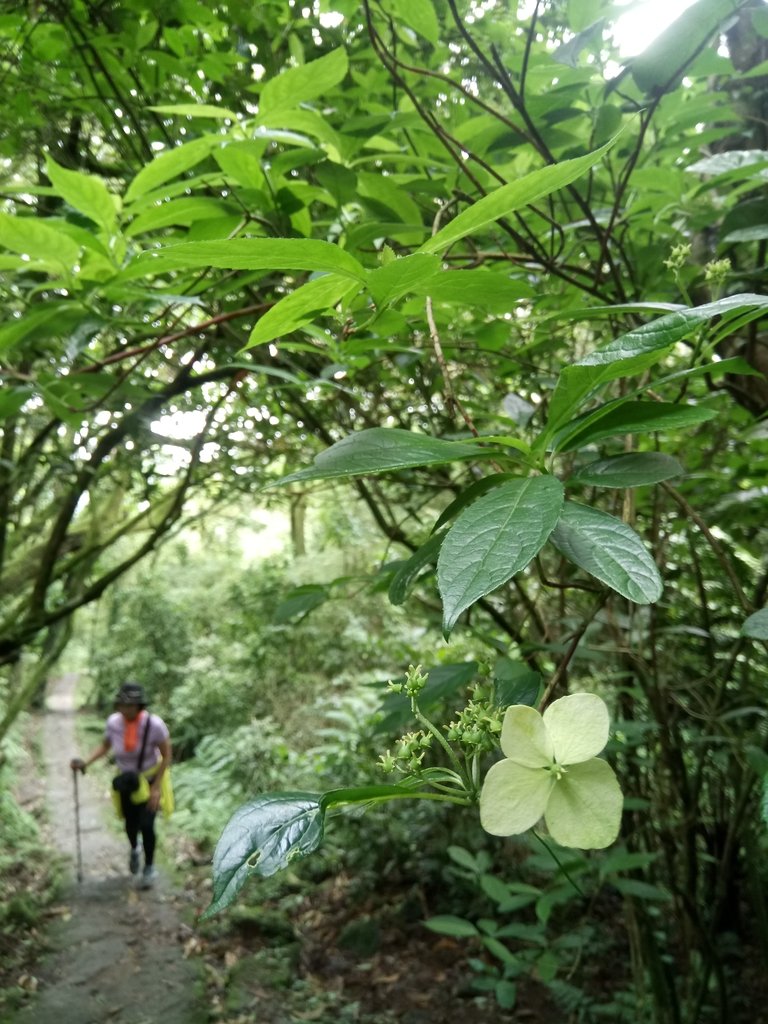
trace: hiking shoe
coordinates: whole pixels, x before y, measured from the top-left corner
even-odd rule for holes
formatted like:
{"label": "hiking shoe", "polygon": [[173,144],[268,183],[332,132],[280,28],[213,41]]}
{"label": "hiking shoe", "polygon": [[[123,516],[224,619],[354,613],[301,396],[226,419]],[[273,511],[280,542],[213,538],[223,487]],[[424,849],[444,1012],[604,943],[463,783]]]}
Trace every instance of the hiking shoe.
{"label": "hiking shoe", "polygon": [[143,871],[140,883],[140,888],[144,889],[148,889],[152,888],[156,880],[157,874],[156,869],[152,866],[146,866]]}
{"label": "hiking shoe", "polygon": [[140,857],[139,848],[131,848],[129,859],[129,870],[132,875],[136,875],[139,871]]}

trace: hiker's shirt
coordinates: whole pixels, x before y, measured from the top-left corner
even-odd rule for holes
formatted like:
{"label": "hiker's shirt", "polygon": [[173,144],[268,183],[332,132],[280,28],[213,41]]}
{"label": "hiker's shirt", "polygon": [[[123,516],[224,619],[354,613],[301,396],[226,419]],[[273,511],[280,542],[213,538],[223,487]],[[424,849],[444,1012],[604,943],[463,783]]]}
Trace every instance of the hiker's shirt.
{"label": "hiker's shirt", "polygon": [[[112,713],[107,720],[104,735],[111,747],[117,767],[120,772],[139,770],[138,760],[140,754],[149,713],[143,709],[133,722],[128,722],[120,712]],[[141,767],[141,771],[146,771],[156,765],[162,759],[158,749],[161,743],[169,739],[170,734],[167,725],[157,714],[151,714],[149,726]]]}

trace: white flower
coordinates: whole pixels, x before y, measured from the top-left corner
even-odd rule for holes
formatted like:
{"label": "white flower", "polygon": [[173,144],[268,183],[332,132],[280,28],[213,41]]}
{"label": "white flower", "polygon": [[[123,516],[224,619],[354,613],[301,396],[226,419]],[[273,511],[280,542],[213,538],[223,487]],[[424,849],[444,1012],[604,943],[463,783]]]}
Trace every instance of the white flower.
{"label": "white flower", "polygon": [[522,833],[535,825],[543,815],[549,833],[561,846],[581,848],[604,848],[618,837],[623,799],[614,771],[607,762],[595,756],[605,747],[609,731],[609,715],[605,703],[595,694],[578,693],[555,700],[541,716],[534,708],[523,705],[510,706],[506,711],[501,736],[501,747],[506,758],[492,766],[486,775],[480,797],[481,826],[492,835],[504,836]]}

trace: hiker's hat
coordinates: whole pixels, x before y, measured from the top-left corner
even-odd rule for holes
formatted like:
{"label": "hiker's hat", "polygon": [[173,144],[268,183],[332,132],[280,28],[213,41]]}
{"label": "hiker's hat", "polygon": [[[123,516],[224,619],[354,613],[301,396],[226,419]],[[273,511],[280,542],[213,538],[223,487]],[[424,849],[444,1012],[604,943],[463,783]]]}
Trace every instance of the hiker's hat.
{"label": "hiker's hat", "polygon": [[143,708],[147,706],[147,698],[143,687],[139,684],[135,682],[126,682],[121,685],[115,697],[115,704],[136,705]]}

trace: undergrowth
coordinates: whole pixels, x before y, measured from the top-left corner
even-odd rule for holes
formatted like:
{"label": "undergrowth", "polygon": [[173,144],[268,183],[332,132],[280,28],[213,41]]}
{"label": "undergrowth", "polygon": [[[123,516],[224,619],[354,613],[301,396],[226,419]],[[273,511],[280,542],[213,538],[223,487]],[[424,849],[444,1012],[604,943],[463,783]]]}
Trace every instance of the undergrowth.
{"label": "undergrowth", "polygon": [[0,763],[0,1019],[7,1020],[6,1013],[19,1006],[37,986],[32,967],[45,947],[45,926],[53,904],[60,893],[63,876],[63,860],[56,850],[49,846],[33,812],[39,817],[44,807],[42,793],[37,790],[20,795],[20,779],[41,778],[40,766],[35,764],[37,752],[26,734],[25,724],[22,720],[3,744]]}

